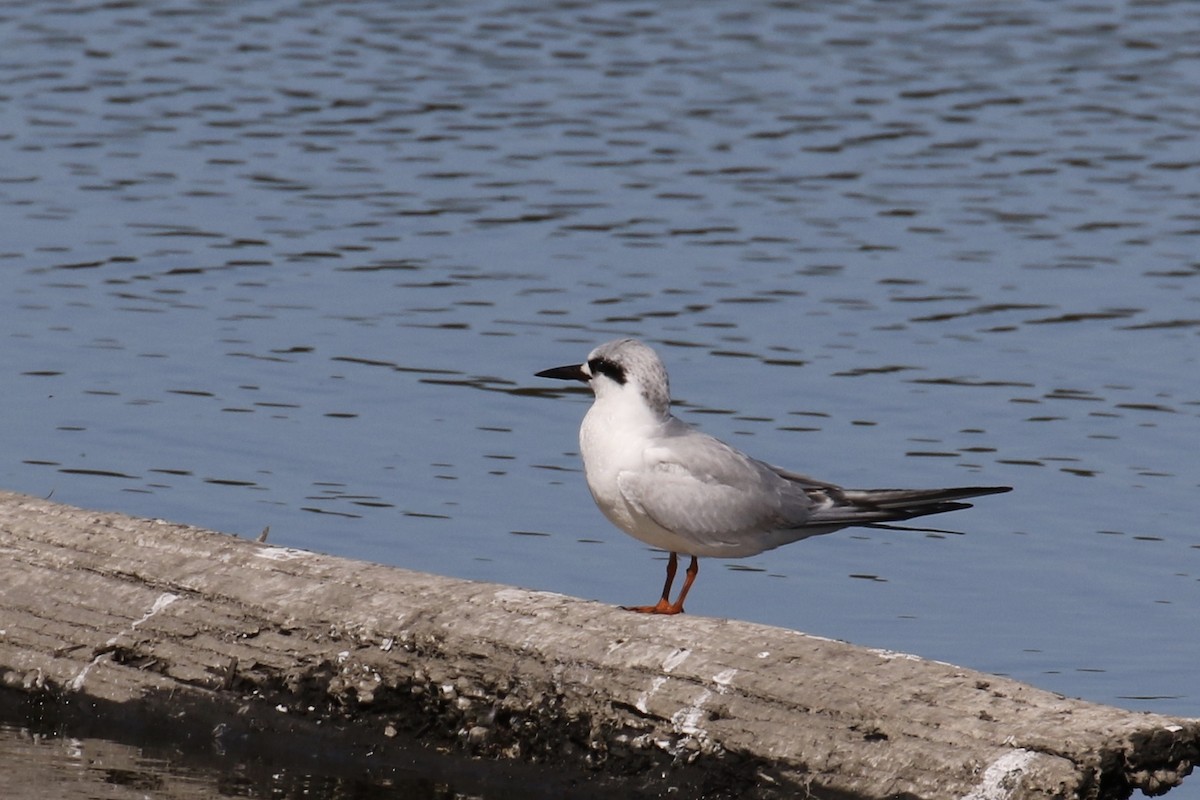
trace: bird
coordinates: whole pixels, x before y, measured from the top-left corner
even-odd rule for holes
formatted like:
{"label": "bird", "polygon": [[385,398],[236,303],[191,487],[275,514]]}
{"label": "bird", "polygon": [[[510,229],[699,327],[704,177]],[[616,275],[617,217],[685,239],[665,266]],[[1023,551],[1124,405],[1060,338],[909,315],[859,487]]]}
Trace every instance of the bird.
{"label": "bird", "polygon": [[[849,489],[760,461],[678,419],[672,414],[668,373],[656,350],[634,338],[622,338],[603,343],[591,351],[584,362],[542,370],[535,377],[584,382],[595,396],[582,422],[578,437],[586,483],[597,506],[614,526],[646,544],[669,553],[662,597],[653,605],[622,606],[624,610],[652,614],[674,615],[684,612],[684,602],[698,574],[700,557],[738,558],[751,556],[800,540],[853,526],[888,527],[886,523],[972,507],[962,499],[1011,491],[1010,486],[973,486],[933,489]],[[691,556],[685,579],[676,601],[669,599],[681,555]]]}

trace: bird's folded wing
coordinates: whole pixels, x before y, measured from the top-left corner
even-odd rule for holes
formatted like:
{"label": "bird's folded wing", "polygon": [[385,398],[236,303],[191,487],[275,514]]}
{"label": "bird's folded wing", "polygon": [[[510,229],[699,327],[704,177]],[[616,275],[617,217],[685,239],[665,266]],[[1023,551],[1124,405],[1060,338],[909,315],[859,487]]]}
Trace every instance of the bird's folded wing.
{"label": "bird's folded wing", "polygon": [[715,545],[735,542],[749,534],[790,526],[798,509],[790,508],[799,493],[782,492],[786,484],[764,465],[710,437],[693,436],[685,440],[673,439],[666,445],[647,449],[644,469],[624,471],[618,477],[618,485],[626,501],[638,508],[664,529],[695,542]]}

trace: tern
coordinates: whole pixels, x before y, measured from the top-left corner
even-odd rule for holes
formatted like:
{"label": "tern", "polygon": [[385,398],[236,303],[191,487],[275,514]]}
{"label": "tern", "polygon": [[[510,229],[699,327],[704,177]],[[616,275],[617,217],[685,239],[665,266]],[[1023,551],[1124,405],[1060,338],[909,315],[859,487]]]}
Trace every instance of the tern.
{"label": "tern", "polygon": [[[594,401],[581,423],[579,441],[586,481],[596,505],[615,526],[642,542],[669,553],[662,596],[655,605],[621,607],[635,612],[672,615],[682,613],[685,599],[698,573],[698,557],[747,557],[800,540],[851,526],[871,526],[967,508],[971,506],[960,499],[1011,491],[1009,486],[977,486],[935,489],[850,489],[783,469],[753,458],[671,415],[668,374],[656,351],[639,340],[627,338],[608,342],[592,349],[585,362],[539,371],[537,377],[586,382],[594,393]],[[692,557],[677,600],[669,599],[680,554]]]}

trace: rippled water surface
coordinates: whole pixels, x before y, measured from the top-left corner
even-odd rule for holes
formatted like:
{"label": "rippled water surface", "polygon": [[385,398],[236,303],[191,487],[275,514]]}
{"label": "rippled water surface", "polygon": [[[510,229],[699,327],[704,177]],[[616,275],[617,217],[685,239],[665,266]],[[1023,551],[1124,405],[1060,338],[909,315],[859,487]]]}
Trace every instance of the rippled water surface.
{"label": "rippled water surface", "polygon": [[578,465],[576,431],[589,397],[532,376],[618,335],[641,336],[659,349],[670,368],[679,416],[771,462],[852,486],[1010,483],[1016,490],[937,522],[965,535],[848,530],[741,561],[705,560],[688,612],[761,621],[1004,673],[1049,689],[1131,708],[1199,717],[1200,532],[1196,529],[1200,460],[1200,6],[1183,0],[1109,5],[1033,3],[580,3],[295,4],[266,1],[247,4],[5,4],[0,7],[0,212],[5,225],[0,247],[0,485],[78,505],[177,520],[335,554],[620,603],[653,601],[661,585],[662,557],[610,527],[592,505]]}

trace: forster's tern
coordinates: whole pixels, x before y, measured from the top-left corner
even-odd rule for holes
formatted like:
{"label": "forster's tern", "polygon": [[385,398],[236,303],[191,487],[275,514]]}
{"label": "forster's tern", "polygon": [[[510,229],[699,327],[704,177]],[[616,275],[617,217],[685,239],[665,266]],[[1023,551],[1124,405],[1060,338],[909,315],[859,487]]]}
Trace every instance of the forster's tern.
{"label": "forster's tern", "polygon": [[[635,538],[670,553],[662,598],[653,606],[624,607],[642,613],[679,614],[698,571],[698,557],[746,557],[799,540],[850,526],[867,526],[971,507],[963,498],[1011,491],[1005,486],[913,490],[901,489],[847,489],[767,464],[681,422],[671,414],[667,371],[655,351],[636,339],[618,339],[593,349],[584,363],[540,371],[536,376],[588,383],[596,398],[581,424],[579,439],[587,484],[598,507],[612,523]],[[678,599],[671,603],[669,595],[677,568],[677,553],[692,556]]]}

